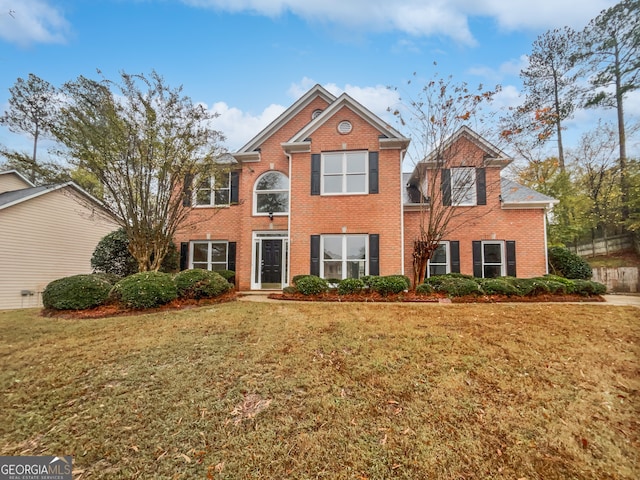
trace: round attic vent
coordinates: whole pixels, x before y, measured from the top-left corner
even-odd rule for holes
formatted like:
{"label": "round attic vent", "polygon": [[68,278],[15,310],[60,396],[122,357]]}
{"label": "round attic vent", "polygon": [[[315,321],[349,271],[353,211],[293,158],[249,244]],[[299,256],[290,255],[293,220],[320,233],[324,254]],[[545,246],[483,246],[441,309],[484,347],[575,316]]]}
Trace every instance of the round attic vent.
{"label": "round attic vent", "polygon": [[347,134],[351,132],[352,130],[352,125],[348,120],[347,122],[346,120],[339,123],[337,129],[340,134]]}
{"label": "round attic vent", "polygon": [[313,111],[311,117],[312,115],[312,119],[314,119],[318,117],[322,112],[322,110],[321,109],[317,109]]}

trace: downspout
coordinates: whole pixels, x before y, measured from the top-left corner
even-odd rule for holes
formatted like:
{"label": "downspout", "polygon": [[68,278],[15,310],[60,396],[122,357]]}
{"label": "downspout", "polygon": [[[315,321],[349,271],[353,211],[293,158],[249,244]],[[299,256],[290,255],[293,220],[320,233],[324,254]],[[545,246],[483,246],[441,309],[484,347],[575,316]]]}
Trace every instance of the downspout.
{"label": "downspout", "polygon": [[292,156],[285,149],[284,153],[288,159],[289,169],[288,168],[289,193],[289,205],[287,233],[288,238],[287,259],[287,271],[286,286],[290,285],[291,267],[290,255],[291,249],[292,240],[291,235],[291,225],[292,203],[291,187],[292,177]]}
{"label": "downspout", "polygon": [[401,222],[400,226],[401,230],[401,271],[401,275],[405,275],[405,260],[404,231],[404,215],[403,192],[404,187],[403,176],[403,162],[407,149],[400,149],[400,182],[401,186],[400,191],[400,218]]}
{"label": "downspout", "polygon": [[543,227],[544,235],[544,243],[545,265],[545,274],[549,274],[548,248],[547,227],[547,223],[548,219],[547,214],[548,211],[553,208],[553,204],[551,202],[544,210],[544,223],[543,221],[544,229]]}

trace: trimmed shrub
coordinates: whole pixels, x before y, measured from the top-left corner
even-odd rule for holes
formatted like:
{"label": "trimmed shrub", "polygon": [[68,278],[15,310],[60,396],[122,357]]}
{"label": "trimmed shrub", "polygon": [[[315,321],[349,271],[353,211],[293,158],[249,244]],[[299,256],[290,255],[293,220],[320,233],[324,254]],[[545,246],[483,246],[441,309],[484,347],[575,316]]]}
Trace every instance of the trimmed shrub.
{"label": "trimmed shrub", "polygon": [[567,279],[563,279],[563,281],[558,281],[554,279],[554,276],[548,275],[550,276],[536,277],[531,280],[533,280],[544,285],[544,288],[546,288],[548,293],[555,294],[563,294],[570,293],[573,289],[573,284],[570,280],[567,284]]}
{"label": "trimmed shrub", "polygon": [[295,286],[286,286],[288,287],[284,287],[282,291],[283,291],[284,294],[293,294],[298,293],[298,291]]}
{"label": "trimmed shrub", "polygon": [[589,280],[577,279],[573,280],[574,285],[573,288],[573,292],[584,296],[597,295],[601,295],[606,294],[607,288],[604,284],[597,282]]}
{"label": "trimmed shrub", "polygon": [[383,278],[394,279],[398,279],[404,282],[405,286],[405,289],[408,290],[411,286],[411,281],[408,276],[402,275],[389,275]]}
{"label": "trimmed shrub", "polygon": [[482,293],[480,286],[474,278],[454,277],[439,279],[437,285],[433,285],[436,291],[439,292],[445,293],[449,296],[456,297],[470,295],[478,295]]}
{"label": "trimmed shrub", "polygon": [[387,276],[370,277],[370,288],[384,296],[392,294],[398,294],[408,289],[408,286],[405,277],[401,275],[391,275]]}
{"label": "trimmed shrub", "polygon": [[102,280],[104,280],[111,284],[112,286],[116,284],[121,278],[118,276],[114,274],[106,273],[94,273],[91,275]]}
{"label": "trimmed shrub", "polygon": [[592,270],[589,264],[581,257],[564,247],[557,246],[548,248],[549,265],[550,271],[559,276],[571,279],[579,279],[590,280],[592,276]]}
{"label": "trimmed shrub", "polygon": [[59,310],[79,310],[91,308],[104,304],[108,298],[112,287],[111,283],[96,275],[76,275],[55,280],[48,284],[43,292],[42,297],[44,307]]}
{"label": "trimmed shrub", "polygon": [[292,279],[292,285],[297,285],[298,281],[303,278],[310,276],[309,274],[303,274],[301,275],[295,275]]}
{"label": "trimmed shrub", "polygon": [[338,285],[338,294],[343,295],[359,293],[365,288],[365,283],[361,279],[355,278],[348,278],[340,281]]}
{"label": "trimmed shrub", "polygon": [[532,278],[527,279],[511,277],[503,277],[517,290],[517,295],[522,296],[533,296],[541,294],[549,293],[549,289],[543,280],[539,280]]}
{"label": "trimmed shrub", "polygon": [[300,278],[298,278],[295,284],[295,286],[299,292],[305,295],[317,295],[326,292],[329,288],[328,282],[324,279],[311,275],[307,275]]}
{"label": "trimmed shrub", "polygon": [[231,284],[217,272],[200,269],[183,270],[175,275],[174,279],[177,290],[177,294],[179,298],[199,299],[216,297],[228,291],[233,288]]}
{"label": "trimmed shrub", "polygon": [[219,274],[220,275],[231,284],[235,284],[235,271],[227,270],[220,270],[215,272]]}
{"label": "trimmed shrub", "polygon": [[488,295],[502,295],[513,296],[518,294],[518,291],[515,286],[506,279],[501,277],[497,278],[486,278],[478,279],[477,282],[484,293]]}
{"label": "trimmed shrub", "polygon": [[177,289],[171,274],[159,272],[141,272],[132,275],[121,280],[113,287],[111,294],[113,298],[119,301],[126,307],[140,309],[156,307],[167,303],[177,298]]}
{"label": "trimmed shrub", "polygon": [[415,291],[417,295],[427,295],[431,294],[435,292],[434,288],[430,284],[424,283],[419,285],[418,285]]}

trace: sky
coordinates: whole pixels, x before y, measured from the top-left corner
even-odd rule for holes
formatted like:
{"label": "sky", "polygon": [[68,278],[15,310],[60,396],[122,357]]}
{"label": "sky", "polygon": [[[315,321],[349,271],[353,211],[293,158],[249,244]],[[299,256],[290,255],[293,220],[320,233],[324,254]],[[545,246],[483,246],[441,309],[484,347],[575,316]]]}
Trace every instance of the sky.
{"label": "sky", "polygon": [[[399,103],[399,93],[387,87],[398,87],[402,93],[415,71],[418,79],[428,80],[435,74],[489,89],[501,84],[502,90],[493,104],[500,110],[520,104],[520,70],[525,67],[534,40],[548,30],[568,26],[580,30],[602,11],[617,2],[608,0],[389,0],[0,0],[0,112],[8,108],[9,88],[32,73],[58,87],[81,75],[98,79],[98,68],[109,79],[117,79],[120,72],[149,74],[154,69],[172,87],[183,86],[183,93],[219,115],[213,125],[226,136],[225,146],[233,152],[241,147],[316,83],[337,95],[345,92],[388,121],[395,122],[386,111]],[[599,118],[614,121],[613,111],[579,111],[567,125],[567,145],[577,144],[580,134],[592,128]],[[0,127],[0,144],[29,152],[33,141]],[[629,118],[640,118],[640,94],[635,94],[628,99],[625,112]],[[633,140],[629,153],[637,151],[637,139]]]}

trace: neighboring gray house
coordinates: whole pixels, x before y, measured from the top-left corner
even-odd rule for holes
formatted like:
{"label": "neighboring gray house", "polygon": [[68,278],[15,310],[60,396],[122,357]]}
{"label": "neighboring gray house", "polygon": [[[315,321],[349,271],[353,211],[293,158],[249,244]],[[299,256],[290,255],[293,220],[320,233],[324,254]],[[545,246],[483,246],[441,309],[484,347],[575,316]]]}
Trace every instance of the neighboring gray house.
{"label": "neighboring gray house", "polygon": [[18,172],[13,170],[0,173],[0,309],[9,309],[41,306],[41,293],[49,282],[62,277],[91,272],[90,258],[100,239],[118,227],[109,221],[99,202],[73,182],[46,186],[35,186]]}

